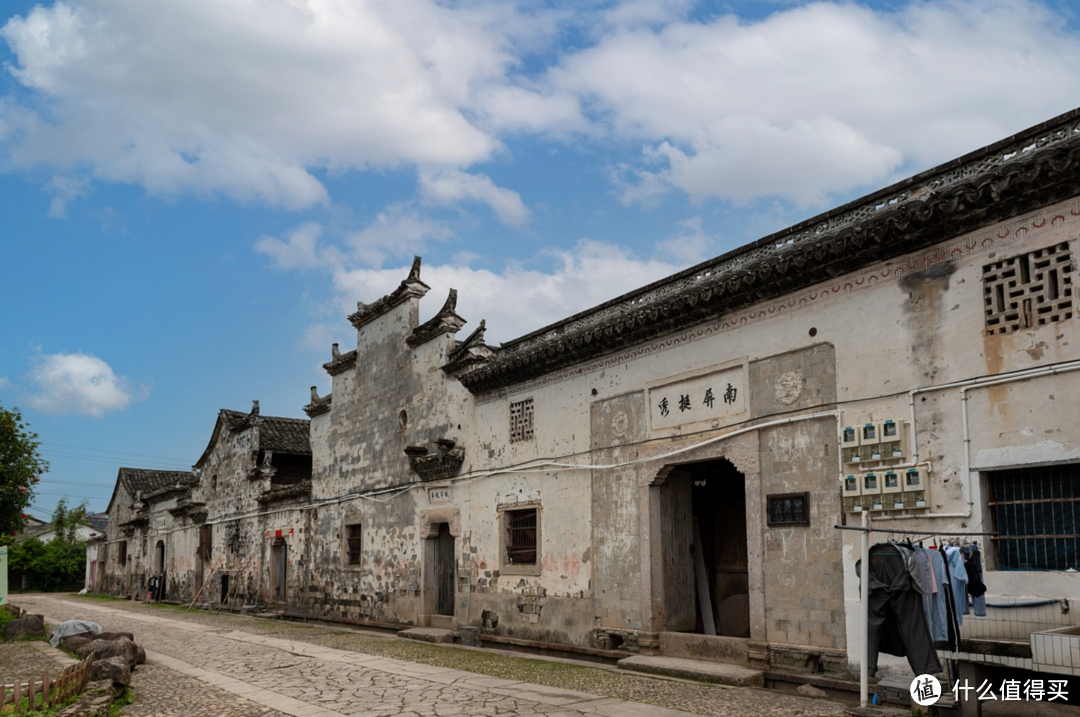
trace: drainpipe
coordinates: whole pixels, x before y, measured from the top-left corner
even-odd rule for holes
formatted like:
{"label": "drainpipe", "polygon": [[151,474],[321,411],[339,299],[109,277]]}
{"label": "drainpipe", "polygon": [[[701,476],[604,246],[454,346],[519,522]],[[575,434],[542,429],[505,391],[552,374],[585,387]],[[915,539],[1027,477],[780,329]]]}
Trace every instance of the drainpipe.
{"label": "drainpipe", "polygon": [[970,518],[972,514],[970,448],[970,433],[967,406],[967,390],[1014,382],[1042,376],[1080,370],[1080,361],[1070,361],[1053,366],[1028,369],[1003,377],[985,377],[969,379],[938,385],[909,390],[909,422],[913,461],[919,464],[919,450],[916,433],[915,414],[915,394],[957,388],[961,388],[962,426],[964,450],[964,464],[962,476],[962,485],[965,507],[965,512],[949,513],[927,513],[922,515],[900,516],[882,516],[876,520],[897,520],[927,518]]}

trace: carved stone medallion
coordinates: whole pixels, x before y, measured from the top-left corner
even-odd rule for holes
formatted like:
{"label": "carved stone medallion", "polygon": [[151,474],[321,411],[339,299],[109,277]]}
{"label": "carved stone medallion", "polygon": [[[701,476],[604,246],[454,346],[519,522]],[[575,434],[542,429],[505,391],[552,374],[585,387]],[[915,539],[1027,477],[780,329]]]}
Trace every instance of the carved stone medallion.
{"label": "carved stone medallion", "polygon": [[629,420],[627,414],[623,411],[619,411],[614,414],[611,423],[611,430],[614,435],[618,437],[625,435],[629,427]]}
{"label": "carved stone medallion", "polygon": [[785,405],[790,405],[796,402],[802,394],[804,381],[801,371],[791,371],[783,374],[778,378],[774,386],[774,393],[778,402]]}

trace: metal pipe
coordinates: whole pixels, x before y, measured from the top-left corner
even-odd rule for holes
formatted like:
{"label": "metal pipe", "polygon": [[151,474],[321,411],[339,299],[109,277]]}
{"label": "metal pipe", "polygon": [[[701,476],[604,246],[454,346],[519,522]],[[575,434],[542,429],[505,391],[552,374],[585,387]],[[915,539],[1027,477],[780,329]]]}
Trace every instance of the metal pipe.
{"label": "metal pipe", "polygon": [[862,517],[861,548],[862,562],[862,568],[860,576],[861,604],[861,611],[860,630],[862,654],[860,669],[860,706],[865,708],[868,704],[868,670],[869,648],[868,640],[869,606],[869,535],[870,529],[868,512],[863,512]]}

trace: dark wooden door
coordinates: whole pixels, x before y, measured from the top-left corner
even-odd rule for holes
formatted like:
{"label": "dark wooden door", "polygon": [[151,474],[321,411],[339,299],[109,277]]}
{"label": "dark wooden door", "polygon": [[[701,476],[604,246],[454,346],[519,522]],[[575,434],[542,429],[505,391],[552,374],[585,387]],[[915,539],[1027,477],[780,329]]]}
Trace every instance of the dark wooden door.
{"label": "dark wooden door", "polygon": [[693,524],[690,480],[687,476],[673,472],[661,489],[661,520],[663,563],[663,579],[666,617],[665,629],[669,631],[695,631],[697,617],[696,612],[697,604],[692,547],[693,543]]}
{"label": "dark wooden door", "polygon": [[453,616],[455,612],[455,584],[456,578],[455,539],[450,533],[448,524],[442,523],[440,527],[435,546],[436,598],[436,614],[444,616]]}

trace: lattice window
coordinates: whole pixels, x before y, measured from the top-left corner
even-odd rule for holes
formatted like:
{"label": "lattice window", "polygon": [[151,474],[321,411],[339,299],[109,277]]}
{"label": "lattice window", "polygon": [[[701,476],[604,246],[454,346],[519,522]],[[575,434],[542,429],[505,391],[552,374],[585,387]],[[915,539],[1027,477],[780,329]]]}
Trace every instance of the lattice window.
{"label": "lattice window", "polygon": [[1072,318],[1073,312],[1072,270],[1070,253],[1067,243],[1061,243],[1050,247],[994,262],[983,267],[984,301],[987,333],[991,335],[1010,333]]}
{"label": "lattice window", "polygon": [[536,508],[517,510],[508,510],[504,512],[504,517],[506,529],[506,560],[509,565],[536,565],[538,549],[538,512]]}
{"label": "lattice window", "polygon": [[534,414],[533,399],[529,398],[522,401],[510,404],[510,443],[534,440]]}
{"label": "lattice window", "polygon": [[989,473],[990,489],[990,505],[996,529],[997,569],[1032,570],[1057,570],[1080,569],[1080,464]]}
{"label": "lattice window", "polygon": [[346,544],[347,564],[352,566],[361,564],[362,556],[362,528],[361,524],[351,524],[346,526]]}

